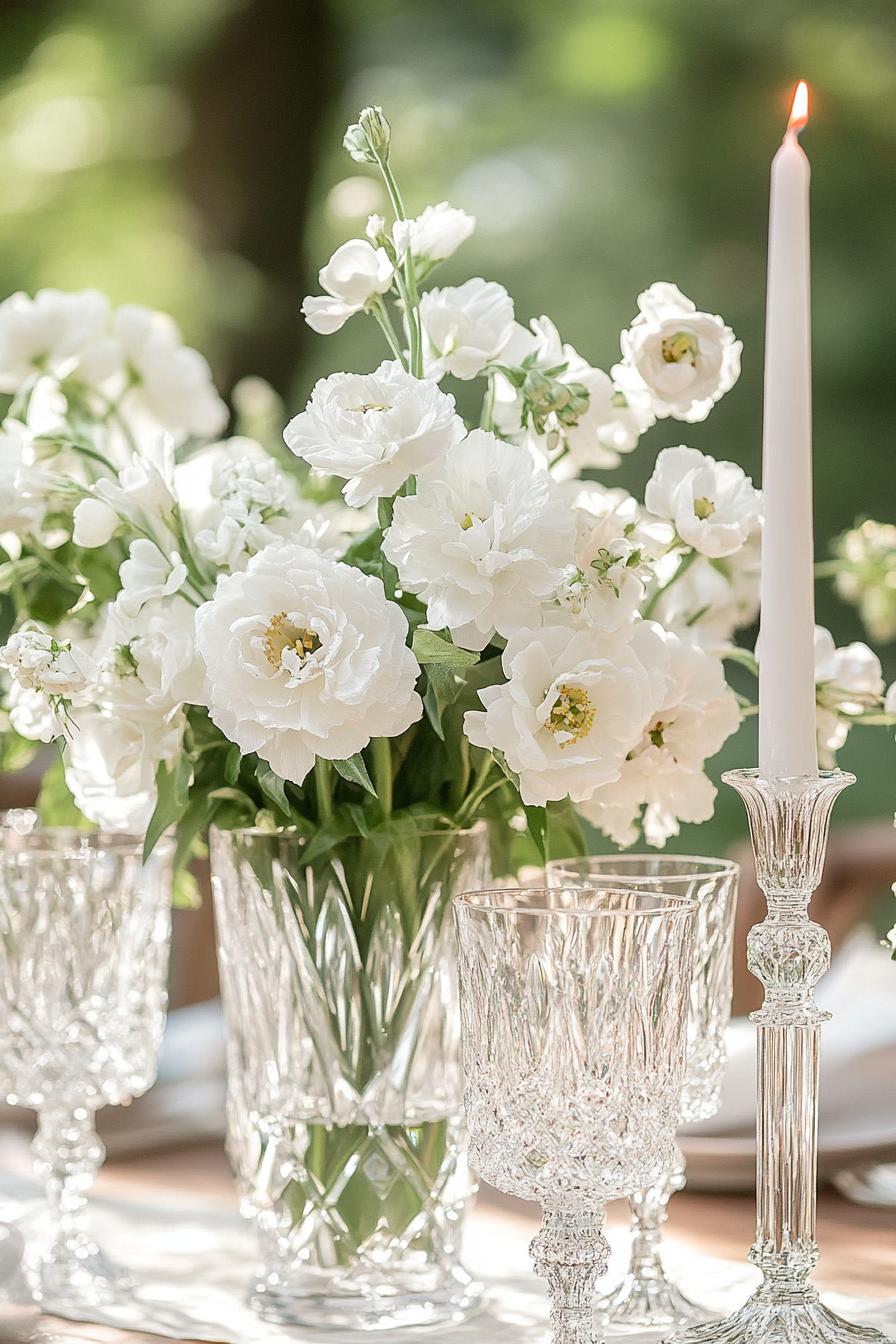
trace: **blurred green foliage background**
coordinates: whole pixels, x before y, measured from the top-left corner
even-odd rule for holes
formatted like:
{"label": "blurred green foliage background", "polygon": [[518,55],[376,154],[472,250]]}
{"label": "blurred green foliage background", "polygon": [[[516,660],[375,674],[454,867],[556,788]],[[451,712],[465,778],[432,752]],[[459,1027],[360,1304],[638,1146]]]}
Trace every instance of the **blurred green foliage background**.
{"label": "blurred green foliage background", "polygon": [[[386,204],[376,180],[341,151],[343,128],[366,102],[382,103],[394,126],[394,163],[411,210],[444,198],[478,216],[478,233],[440,273],[440,284],[479,274],[507,285],[522,321],[546,311],[588,359],[609,368],[639,291],[656,278],[673,280],[703,308],[722,313],[745,343],[743,378],[703,426],[661,422],[615,476],[619,484],[640,490],[661,447],[683,440],[759,474],[767,174],[798,76],[813,84],[813,116],[803,141],[813,163],[815,401],[818,550],[863,514],[896,521],[896,476],[891,467],[896,388],[892,367],[896,324],[896,11],[891,0],[785,0],[747,5],[716,0],[325,0],[6,0],[0,6],[0,290],[99,285],[114,297],[169,309],[211,361],[223,390],[249,371],[268,378],[296,411],[315,377],[338,368],[371,368],[382,356],[375,324],[359,318],[329,340],[304,329],[297,308],[331,250]],[[896,800],[896,747],[889,732],[858,729],[841,759],[861,780],[838,807],[839,817],[891,814]],[[674,846],[711,852],[744,830],[740,801],[723,789],[716,821]],[[856,616],[820,585],[818,614],[841,642],[862,636]],[[755,761],[752,724],[727,749],[718,767]],[[883,650],[889,681],[896,673],[893,650]]]}

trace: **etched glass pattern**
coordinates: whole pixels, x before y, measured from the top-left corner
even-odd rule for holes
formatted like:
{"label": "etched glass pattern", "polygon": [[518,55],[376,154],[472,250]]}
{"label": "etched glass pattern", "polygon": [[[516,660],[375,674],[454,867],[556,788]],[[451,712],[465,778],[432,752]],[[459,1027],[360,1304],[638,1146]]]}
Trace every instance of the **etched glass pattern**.
{"label": "etched glass pattern", "polygon": [[469,892],[455,901],[460,953],[462,1026],[472,1164],[481,1177],[504,1192],[540,1202],[545,1222],[530,1247],[537,1272],[548,1280],[554,1344],[590,1344],[598,1338],[592,1304],[595,1282],[606,1266],[607,1246],[602,1233],[603,1203],[650,1184],[670,1165],[681,1093],[696,906],[692,901],[632,890],[623,892],[557,888]]}
{"label": "etched glass pattern", "polygon": [[855,777],[840,771],[820,772],[819,776],[766,780],[756,770],[727,772],[724,778],[744,799],[749,819],[759,884],[767,897],[768,915],[748,936],[748,965],[766,988],[764,1005],[751,1016],[757,1027],[757,1237],[748,1257],[763,1272],[763,1283],[743,1307],[726,1320],[697,1327],[674,1337],[681,1344],[855,1344],[885,1341],[878,1331],[848,1323],[822,1305],[810,1278],[819,1256],[815,1240],[819,1048],[821,1023],[827,1018],[815,1005],[814,988],[829,966],[830,944],[826,932],[808,917],[808,906],[823,869],[830,814],[837,796]]}
{"label": "etched glass pattern", "polygon": [[[736,863],[716,858],[646,854],[624,854],[558,860],[547,863],[547,878],[552,885],[610,885],[665,892],[697,901],[694,968],[689,992],[688,1051],[680,1114],[681,1122],[699,1121],[717,1113],[725,1067],[725,1031],[731,1016],[734,920],[739,873]],[[632,1240],[629,1270],[618,1287],[599,1301],[596,1307],[614,1333],[668,1328],[710,1319],[712,1314],[695,1304],[670,1280],[663,1265],[661,1238],[671,1196],[685,1186],[684,1157],[677,1146],[672,1164],[654,1185],[638,1192],[631,1198]]]}
{"label": "etched glass pattern", "polygon": [[264,1319],[287,1324],[350,1329],[376,1329],[461,1319],[477,1305],[480,1291],[460,1262],[464,1212],[474,1189],[467,1164],[454,933],[450,914],[452,894],[483,879],[487,869],[486,831],[417,833],[411,828],[398,839],[375,836],[339,848],[340,857],[306,861],[304,843],[293,833],[213,832],[212,872],[228,1044],[228,1149],[241,1191],[243,1211],[257,1226],[262,1264],[250,1297]]}
{"label": "etched glass pattern", "polygon": [[172,845],[162,840],[145,867],[142,862],[142,839],[113,835],[81,835],[71,830],[39,829],[32,814],[7,814],[0,825],[0,1090],[8,1103],[38,1109],[39,1125],[33,1148],[36,1172],[45,1184],[49,1208],[46,1230],[28,1248],[28,1272],[36,1299],[50,1307],[103,1301],[123,1278],[93,1243],[85,1223],[86,1196],[105,1155],[94,1126],[95,1110],[107,1104],[122,1104],[146,1091],[154,1080],[165,1016],[170,917]]}

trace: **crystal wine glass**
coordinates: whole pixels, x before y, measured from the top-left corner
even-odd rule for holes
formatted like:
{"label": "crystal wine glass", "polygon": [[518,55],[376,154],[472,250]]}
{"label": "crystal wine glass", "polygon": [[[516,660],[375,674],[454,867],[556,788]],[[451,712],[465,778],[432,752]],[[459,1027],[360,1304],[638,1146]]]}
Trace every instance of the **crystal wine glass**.
{"label": "crystal wine glass", "polygon": [[[689,999],[688,1052],[679,1120],[684,1123],[707,1119],[718,1111],[725,1066],[725,1033],[731,1010],[733,937],[739,866],[727,859],[653,854],[619,854],[550,861],[546,873],[550,884],[631,887],[689,898],[697,902],[695,953]],[[712,1319],[712,1313],[691,1302],[668,1277],[661,1259],[661,1233],[671,1195],[685,1186],[684,1157],[676,1144],[674,1161],[656,1182],[631,1198],[632,1242],[629,1270],[618,1288],[598,1301],[597,1309],[615,1332],[658,1330]]]}
{"label": "crystal wine glass", "polygon": [[143,1093],[154,1080],[165,1016],[173,845],[164,839],[144,866],[141,838],[23,825],[19,816],[0,818],[0,1093],[9,1104],[37,1108],[39,1119],[33,1150],[36,1172],[45,1185],[48,1207],[47,1227],[27,1249],[27,1267],[34,1298],[45,1306],[85,1305],[105,1301],[125,1279],[92,1241],[85,1224],[86,1195],[106,1154],[93,1124],[96,1110],[107,1104],[122,1104]]}
{"label": "crystal wine glass", "polygon": [[606,1266],[608,1247],[602,1232],[604,1203],[653,1183],[671,1162],[683,1075],[696,902],[658,893],[553,887],[470,892],[455,899],[460,961],[462,1032],[472,1164],[482,1178],[502,1191],[541,1203],[544,1224],[530,1246],[537,1273],[548,1280],[554,1344],[595,1344],[598,1338],[592,1303],[595,1282]]}

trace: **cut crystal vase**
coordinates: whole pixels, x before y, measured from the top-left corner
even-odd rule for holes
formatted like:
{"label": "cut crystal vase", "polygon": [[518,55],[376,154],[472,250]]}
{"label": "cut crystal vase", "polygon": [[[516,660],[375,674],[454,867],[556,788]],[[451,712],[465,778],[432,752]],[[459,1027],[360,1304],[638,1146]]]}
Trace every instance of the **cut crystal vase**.
{"label": "cut crystal vase", "polygon": [[[696,901],[695,951],[689,993],[688,1050],[679,1119],[684,1123],[706,1119],[718,1111],[726,1061],[725,1031],[730,1019],[733,971],[733,939],[739,870],[737,864],[720,858],[628,853],[549,861],[546,870],[551,885],[615,886],[664,893]],[[671,1196],[685,1186],[684,1155],[676,1145],[673,1162],[655,1183],[631,1196],[632,1238],[629,1269],[619,1285],[596,1304],[611,1333],[665,1330],[712,1319],[713,1314],[690,1300],[667,1274],[662,1257],[662,1232]]]}
{"label": "cut crystal vase", "polygon": [[145,866],[142,860],[142,838],[39,828],[33,813],[6,814],[0,822],[0,1094],[11,1104],[36,1108],[40,1118],[33,1148],[36,1172],[45,1185],[48,1209],[40,1227],[26,1227],[26,1273],[36,1301],[61,1312],[101,1303],[120,1290],[128,1278],[93,1242],[86,1219],[86,1197],[105,1155],[93,1121],[98,1107],[125,1103],[146,1091],[154,1080],[165,1017],[170,918],[172,844],[161,840]]}
{"label": "cut crystal vase", "polygon": [[855,777],[837,770],[804,777],[765,779],[755,770],[737,770],[723,777],[742,796],[748,814],[758,879],[769,905],[766,918],[751,930],[748,940],[748,966],[766,989],[764,1005],[751,1015],[757,1027],[757,1237],[748,1257],[763,1273],[763,1282],[746,1304],[729,1318],[675,1335],[679,1344],[887,1344],[879,1331],[844,1321],[822,1304],[810,1277],[819,1257],[815,1239],[816,1205],[818,1094],[820,1029],[829,1016],[817,1007],[813,991],[830,964],[830,942],[826,931],[808,917],[808,906],[823,871],[830,815],[837,796]]}
{"label": "cut crystal vase", "polygon": [[555,887],[468,892],[456,900],[462,995],[462,1019],[472,1163],[483,1179],[502,1191],[540,1203],[544,1221],[530,1248],[536,1272],[548,1281],[553,1344],[596,1344],[600,1334],[593,1307],[594,1288],[607,1263],[608,1246],[602,1231],[604,1203],[651,1184],[671,1164],[686,1046],[687,1006],[692,967],[695,902],[656,893]]}
{"label": "cut crystal vase", "polygon": [[321,859],[294,832],[214,831],[211,842],[212,873],[228,1051],[228,1147],[246,1213],[258,1230],[261,1265],[249,1296],[263,1319],[292,1326],[363,1330],[460,1321],[477,1306],[480,1292],[459,1259],[464,1213],[475,1187],[469,1174],[463,1109],[455,939],[450,912],[453,893],[483,880],[487,863],[487,831],[418,833],[410,824],[403,832],[349,841]]}

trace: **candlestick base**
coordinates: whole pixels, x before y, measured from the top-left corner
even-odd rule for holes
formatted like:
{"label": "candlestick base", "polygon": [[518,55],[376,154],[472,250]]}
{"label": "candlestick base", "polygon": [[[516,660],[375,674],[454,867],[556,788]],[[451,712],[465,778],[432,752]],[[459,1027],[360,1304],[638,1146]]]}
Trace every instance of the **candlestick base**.
{"label": "candlestick base", "polygon": [[741,1309],[725,1320],[706,1324],[671,1336],[664,1344],[895,1344],[892,1340],[874,1328],[860,1326],[844,1320],[822,1304],[815,1289],[810,1285],[795,1292],[791,1301],[782,1301],[779,1290],[765,1283]]}

